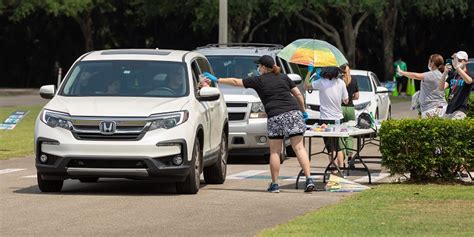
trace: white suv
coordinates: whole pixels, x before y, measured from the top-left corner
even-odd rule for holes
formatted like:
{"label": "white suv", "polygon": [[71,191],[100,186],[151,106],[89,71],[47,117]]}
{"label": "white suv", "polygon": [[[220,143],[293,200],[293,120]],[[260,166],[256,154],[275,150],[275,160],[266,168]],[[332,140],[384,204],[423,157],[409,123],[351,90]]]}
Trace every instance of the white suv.
{"label": "white suv", "polygon": [[36,121],[35,136],[37,179],[40,190],[44,192],[56,192],[61,191],[65,178],[78,179],[82,182],[95,182],[101,177],[110,177],[140,179],[152,179],[167,182],[175,182],[178,193],[194,194],[198,192],[200,185],[200,173],[204,173],[206,183],[219,184],[225,182],[228,144],[228,119],[226,105],[216,84],[198,89],[198,79],[200,74],[205,71],[213,72],[206,58],[199,53],[183,51],[144,49],[118,49],[91,52],[80,57],[72,66],[58,90],[52,85],[43,86],[40,90],[42,98],[53,98],[44,108]]}
{"label": "white suv", "polygon": [[[230,124],[229,151],[231,155],[244,155],[257,156],[262,155],[268,163],[269,159],[269,151],[267,141],[267,117],[262,103],[255,90],[222,85],[221,87],[228,108]],[[299,88],[303,93],[303,87],[302,80],[299,74],[299,69],[297,65],[289,63],[276,56],[284,46],[272,44],[250,43],[231,43],[227,44],[211,44],[197,49],[196,51],[206,56],[210,62],[218,77],[227,77],[246,78],[257,74],[257,66],[255,62],[260,57],[264,55],[269,55],[273,57],[277,65],[281,67],[283,73],[287,74],[291,79],[297,83]],[[285,143],[286,149],[282,149],[281,162],[283,162],[286,156],[296,156],[288,140]]]}

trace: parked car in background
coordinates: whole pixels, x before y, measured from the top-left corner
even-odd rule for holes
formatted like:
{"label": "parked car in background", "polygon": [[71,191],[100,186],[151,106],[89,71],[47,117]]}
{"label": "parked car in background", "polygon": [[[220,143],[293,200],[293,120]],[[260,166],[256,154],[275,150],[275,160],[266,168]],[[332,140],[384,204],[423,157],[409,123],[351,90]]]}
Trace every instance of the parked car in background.
{"label": "parked car in background", "polygon": [[77,179],[83,182],[97,182],[98,178],[107,177],[142,179],[149,179],[166,182],[175,182],[177,191],[186,194],[193,194],[198,192],[200,185],[200,174],[204,173],[205,183],[220,184],[225,181],[228,149],[228,117],[225,103],[217,85],[208,87],[198,88],[198,77],[204,71],[212,71],[206,58],[197,52],[145,49],[118,49],[90,52],[80,57],[72,66],[58,90],[52,84],[40,88],[41,97],[51,99],[38,116],[35,129],[35,140],[37,179],[40,190],[44,192],[57,192],[61,190],[65,179]]}
{"label": "parked car in background", "polygon": [[[381,86],[381,84],[377,77],[373,72],[362,70],[351,70],[352,80],[357,80],[359,91],[359,99],[354,101],[354,106],[357,118],[362,112],[373,113],[374,117],[379,120],[385,120],[391,118],[391,102],[387,88]],[[319,96],[319,92],[316,90],[306,92],[307,111],[309,116],[307,123],[312,124],[316,123],[320,117],[319,106],[320,108]]]}
{"label": "parked car in background", "polygon": [[[269,151],[267,141],[267,117],[262,103],[255,90],[243,88],[237,88],[225,85],[221,85],[220,89],[222,90],[227,106],[229,114],[229,153],[235,155],[249,155],[253,156],[258,155],[264,156],[268,162]],[[278,52],[284,47],[280,45],[270,44],[234,44],[212,44],[202,47],[197,48],[196,51],[207,57],[217,77],[225,77],[246,78],[256,75],[257,69],[256,60],[263,55],[269,55],[273,57],[277,65],[282,68],[282,73],[286,73],[291,79],[297,83],[301,91],[303,86],[298,66],[287,62],[277,56]],[[282,150],[282,163],[285,155],[294,156],[294,153],[288,141],[284,143],[287,148]]]}

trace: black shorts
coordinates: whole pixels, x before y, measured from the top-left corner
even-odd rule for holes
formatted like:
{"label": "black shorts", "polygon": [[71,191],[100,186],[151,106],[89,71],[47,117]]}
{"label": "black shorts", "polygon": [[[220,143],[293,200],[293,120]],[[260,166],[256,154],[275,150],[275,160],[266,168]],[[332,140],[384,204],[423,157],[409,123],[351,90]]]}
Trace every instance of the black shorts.
{"label": "black shorts", "polygon": [[286,112],[270,118],[267,121],[267,131],[269,139],[282,139],[286,137],[300,136],[303,135],[306,130],[306,125],[304,121],[303,116],[301,112],[297,110]]}
{"label": "black shorts", "polygon": [[405,91],[407,86],[408,80],[409,79],[403,76],[401,77],[396,77],[397,84],[397,88],[400,84],[401,86],[401,91]]}
{"label": "black shorts", "polygon": [[[339,146],[338,138],[331,138],[323,137],[323,138],[325,145],[326,148],[328,152],[338,151],[341,150]],[[335,124],[335,120],[319,120],[318,124],[320,125],[325,124]],[[340,123],[343,123],[343,119],[342,120],[341,118]]]}

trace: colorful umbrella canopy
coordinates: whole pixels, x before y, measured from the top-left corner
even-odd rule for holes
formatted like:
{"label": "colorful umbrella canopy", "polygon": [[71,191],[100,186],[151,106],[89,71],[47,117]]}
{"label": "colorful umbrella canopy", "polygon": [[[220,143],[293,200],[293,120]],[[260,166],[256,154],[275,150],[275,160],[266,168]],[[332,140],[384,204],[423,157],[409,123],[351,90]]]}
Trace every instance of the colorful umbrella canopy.
{"label": "colorful umbrella canopy", "polygon": [[307,65],[312,64],[316,67],[338,67],[348,63],[347,59],[344,56],[336,47],[325,41],[318,40],[314,39],[301,39],[294,41],[288,45],[279,52],[278,56],[289,62],[303,65]]}

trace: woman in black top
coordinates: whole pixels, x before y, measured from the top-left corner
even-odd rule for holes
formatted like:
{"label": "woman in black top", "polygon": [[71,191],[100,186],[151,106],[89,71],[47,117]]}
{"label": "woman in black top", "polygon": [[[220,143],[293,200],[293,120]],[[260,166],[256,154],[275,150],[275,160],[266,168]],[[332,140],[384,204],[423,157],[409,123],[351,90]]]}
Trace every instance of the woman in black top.
{"label": "woman in black top", "polygon": [[[359,100],[359,90],[358,85],[356,80],[352,80],[350,73],[350,67],[346,64],[340,67],[343,72],[342,79],[344,80],[348,92],[349,100],[347,104],[342,103],[342,110],[344,118],[343,117],[344,122],[352,121],[356,121],[353,100]],[[344,153],[341,155],[348,157],[349,161],[352,157],[353,141],[352,137],[341,138],[345,141],[339,144],[339,146],[344,148]],[[338,160],[343,162],[345,157],[338,157]],[[338,153],[338,155],[339,156],[342,154]]]}
{"label": "woman in black top", "polygon": [[272,177],[272,182],[267,190],[270,192],[279,192],[279,187],[277,182],[280,166],[280,155],[285,137],[289,137],[293,148],[296,154],[301,167],[302,167],[306,177],[306,185],[305,192],[310,192],[315,189],[314,182],[310,175],[310,165],[308,155],[303,144],[303,135],[306,129],[306,125],[304,119],[308,119],[305,110],[303,96],[293,81],[284,74],[280,73],[281,69],[277,66],[271,56],[265,55],[257,59],[258,69],[260,75],[243,79],[233,78],[218,78],[208,73],[203,74],[212,81],[238,87],[252,88],[257,92],[263,104],[268,117],[267,124],[267,130],[269,139],[270,153],[270,169]]}

